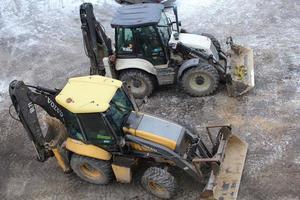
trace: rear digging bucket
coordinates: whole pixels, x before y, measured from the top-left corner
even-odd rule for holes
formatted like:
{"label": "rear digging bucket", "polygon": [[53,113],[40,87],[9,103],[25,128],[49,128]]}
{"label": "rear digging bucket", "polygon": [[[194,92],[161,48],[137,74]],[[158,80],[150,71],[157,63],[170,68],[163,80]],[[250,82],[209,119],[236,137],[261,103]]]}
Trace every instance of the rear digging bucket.
{"label": "rear digging bucket", "polygon": [[231,96],[235,97],[243,94],[254,88],[255,83],[254,80],[254,71],[253,50],[249,48],[248,48],[235,44],[231,44],[231,48],[227,53],[227,61],[228,69],[226,77],[228,94]]}
{"label": "rear digging bucket", "polygon": [[248,144],[235,135],[232,135],[229,139],[227,145],[226,144],[225,156],[220,168],[219,173],[215,174],[212,171],[210,178],[204,191],[201,195],[200,200],[236,200],[238,193],[242,175],[245,161],[248,147]]}

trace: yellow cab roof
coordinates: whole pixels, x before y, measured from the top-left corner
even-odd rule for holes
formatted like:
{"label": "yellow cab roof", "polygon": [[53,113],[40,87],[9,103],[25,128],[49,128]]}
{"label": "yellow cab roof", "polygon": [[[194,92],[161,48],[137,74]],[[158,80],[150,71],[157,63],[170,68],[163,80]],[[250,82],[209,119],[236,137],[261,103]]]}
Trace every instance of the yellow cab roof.
{"label": "yellow cab roof", "polygon": [[118,80],[110,78],[97,75],[87,76],[72,78],[70,78],[65,86],[58,95],[57,95],[55,99],[57,103],[68,110],[73,113],[88,113],[105,112],[109,107],[110,102],[119,87],[120,88],[122,86],[122,82]]}

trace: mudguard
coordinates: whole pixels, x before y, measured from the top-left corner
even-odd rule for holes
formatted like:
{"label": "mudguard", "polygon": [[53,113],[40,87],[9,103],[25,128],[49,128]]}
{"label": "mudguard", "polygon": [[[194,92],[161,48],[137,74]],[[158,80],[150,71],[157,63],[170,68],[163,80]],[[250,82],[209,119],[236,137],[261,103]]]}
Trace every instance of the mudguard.
{"label": "mudguard", "polygon": [[200,60],[199,58],[194,58],[190,59],[184,62],[180,67],[178,71],[177,78],[177,80],[179,80],[185,70],[198,65]]}
{"label": "mudguard", "polygon": [[157,72],[153,65],[148,61],[144,59],[137,58],[133,58],[125,59],[119,58],[118,60],[117,58],[115,69],[118,71],[126,69],[139,69],[147,72],[156,76],[157,76]]}

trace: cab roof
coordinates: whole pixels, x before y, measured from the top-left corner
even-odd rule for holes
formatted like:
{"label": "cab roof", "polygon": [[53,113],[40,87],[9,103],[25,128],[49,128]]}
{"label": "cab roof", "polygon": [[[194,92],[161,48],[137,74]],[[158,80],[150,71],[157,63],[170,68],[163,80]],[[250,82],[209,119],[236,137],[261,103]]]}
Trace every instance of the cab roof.
{"label": "cab roof", "polygon": [[65,86],[61,91],[56,97],[55,99],[57,103],[68,110],[73,113],[92,113],[105,112],[109,108],[109,104],[111,100],[115,94],[118,88],[122,87],[122,83],[121,81],[110,78],[97,75],[87,76],[72,78],[70,78]]}
{"label": "cab roof", "polygon": [[158,23],[161,17],[161,14],[164,8],[165,7],[161,4],[152,3],[149,3],[145,4],[141,4],[127,5],[119,8],[112,21],[111,26],[114,28],[118,27],[127,28],[132,28],[144,26],[154,25]]}

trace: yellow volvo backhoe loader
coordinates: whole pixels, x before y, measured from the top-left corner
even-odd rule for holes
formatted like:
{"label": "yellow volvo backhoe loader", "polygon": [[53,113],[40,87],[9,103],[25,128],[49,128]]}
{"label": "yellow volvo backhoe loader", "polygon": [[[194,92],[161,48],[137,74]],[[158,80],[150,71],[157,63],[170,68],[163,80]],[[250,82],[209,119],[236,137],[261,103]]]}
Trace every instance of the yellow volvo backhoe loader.
{"label": "yellow volvo backhoe loader", "polygon": [[[201,181],[209,176],[206,186],[201,194],[201,199],[236,199],[240,183],[247,150],[247,144],[232,133],[230,126],[215,126],[207,127],[207,133],[195,134],[178,124],[139,111],[133,98],[121,81],[101,76],[96,75],[83,77],[70,78],[62,90],[53,90],[24,84],[24,82],[16,80],[10,83],[9,91],[12,102],[20,120],[33,143],[39,160],[43,162],[52,156],[56,158],[64,172],[74,172],[85,181],[95,184],[108,184],[114,177],[118,182],[130,183],[133,175],[142,162],[148,166],[140,180],[143,188],[152,194],[163,199],[169,199],[175,194],[177,185],[176,180],[169,170],[172,166],[180,168],[197,181]],[[42,132],[36,112],[35,105],[42,107],[51,117],[47,118],[49,127],[45,137]],[[214,128],[217,135],[212,134]],[[203,138],[207,137],[207,141]]]}

